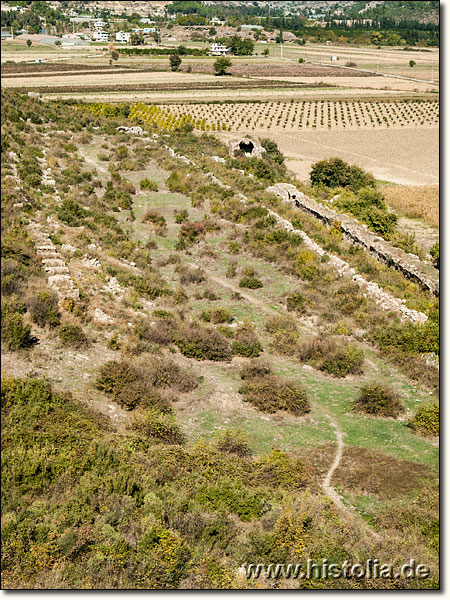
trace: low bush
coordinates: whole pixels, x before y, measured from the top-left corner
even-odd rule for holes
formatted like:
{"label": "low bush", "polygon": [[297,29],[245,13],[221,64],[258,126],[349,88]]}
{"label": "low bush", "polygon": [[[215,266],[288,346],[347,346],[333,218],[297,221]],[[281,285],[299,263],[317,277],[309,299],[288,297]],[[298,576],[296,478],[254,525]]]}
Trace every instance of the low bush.
{"label": "low bush", "polygon": [[158,186],[155,182],[148,178],[145,178],[140,181],[140,189],[144,191],[148,191],[157,192],[158,190]]}
{"label": "low bush", "polygon": [[201,326],[196,326],[192,324],[189,326],[185,326],[175,333],[174,337],[174,341],[183,355],[200,360],[227,361],[232,358],[231,348],[228,340],[218,332]]}
{"label": "low bush", "polygon": [[131,410],[139,404],[162,409],[166,409],[167,407],[160,394],[154,387],[149,379],[144,372],[125,361],[109,361],[102,366],[96,379],[95,384],[96,388],[102,391],[109,396],[126,410]]}
{"label": "low bush", "polygon": [[365,413],[373,416],[392,417],[397,418],[405,409],[400,397],[391,389],[386,385],[380,384],[376,383],[369,383],[361,387],[360,392],[354,403],[354,407],[356,411]]}
{"label": "low bush", "polygon": [[424,434],[438,436],[440,427],[439,422],[439,402],[434,402],[421,405],[418,409],[414,417],[409,420],[408,425],[414,430]]}
{"label": "low bush", "polygon": [[65,324],[60,327],[58,332],[58,336],[61,341],[63,346],[68,346],[76,348],[81,348],[87,346],[89,342],[82,328],[78,325],[69,324]]}
{"label": "low bush", "polygon": [[249,402],[260,410],[268,413],[272,413],[282,410],[289,412],[296,415],[303,415],[310,411],[309,403],[307,399],[306,389],[293,382],[285,382],[273,375],[268,374],[262,377],[245,378],[245,384],[241,387],[239,391],[244,397],[245,401]]}
{"label": "low bush", "polygon": [[87,215],[87,211],[80,206],[74,199],[67,198],[62,201],[61,205],[57,209],[57,215],[60,221],[71,227],[77,227],[83,224],[84,219]]}
{"label": "low bush", "polygon": [[242,486],[233,482],[228,479],[224,479],[216,483],[202,486],[196,496],[196,501],[212,510],[220,511],[225,509],[230,512],[235,514],[243,521],[250,521],[261,516],[264,512],[266,503],[261,493],[257,492],[251,492]]}
{"label": "low bush", "polygon": [[425,324],[419,324],[407,323],[380,327],[374,333],[373,338],[382,349],[399,349],[407,353],[432,353],[439,354],[440,347],[439,342],[440,333],[439,328],[439,323],[429,320]]}
{"label": "low bush", "polygon": [[286,306],[287,310],[302,313],[305,311],[305,304],[306,302],[304,296],[300,293],[294,293],[287,296],[286,301]]}
{"label": "low bush", "polygon": [[367,224],[368,228],[388,240],[393,237],[397,224],[397,219],[396,215],[388,211],[383,195],[379,192],[369,187],[365,187],[359,190],[356,194],[349,192],[340,195],[339,199],[336,200],[335,205],[339,210],[351,213],[358,219]]}
{"label": "low bush", "polygon": [[135,332],[139,340],[164,345],[168,345],[172,343],[175,331],[176,331],[176,322],[171,318],[159,318],[155,323],[151,323],[146,319],[138,320],[135,325]]}
{"label": "low bush", "polygon": [[438,270],[440,265],[439,260],[439,242],[437,242],[431,247],[430,252],[430,254],[434,260],[434,265]]}
{"label": "low bush", "polygon": [[320,366],[320,370],[328,373],[336,377],[344,377],[350,374],[361,374],[363,371],[364,359],[364,355],[363,351],[354,345],[350,344],[346,344],[335,350],[335,351],[332,355],[325,358]]}
{"label": "low bush", "polygon": [[44,327],[47,325],[54,327],[58,326],[60,322],[60,317],[58,309],[58,299],[55,293],[42,291],[44,292],[39,292],[28,301],[27,304],[28,309],[33,320],[39,327]]}
{"label": "low bush", "polygon": [[167,233],[167,228],[166,219],[155,209],[149,209],[144,215],[142,221],[144,223],[149,223],[154,226],[155,234],[164,237]]}
{"label": "low bush", "polygon": [[17,312],[10,312],[4,311],[2,306],[1,330],[2,340],[8,349],[14,351],[32,346],[36,340],[31,334],[31,327],[23,322],[22,315]]}
{"label": "low bush", "polygon": [[232,312],[228,309],[222,308],[218,308],[210,310],[206,310],[202,312],[201,317],[205,322],[211,322],[216,324],[231,323],[234,319]]}
{"label": "low bush", "polygon": [[241,457],[251,456],[252,452],[249,442],[241,430],[233,428],[227,428],[218,435],[216,443],[216,446],[218,450],[232,454],[235,454]]}
{"label": "low bush", "polygon": [[168,358],[162,357],[155,357],[145,363],[145,373],[152,385],[158,388],[172,388],[180,392],[189,392],[195,389],[198,385],[198,380],[191,370],[182,367]]}
{"label": "low bush", "polygon": [[287,355],[295,353],[298,349],[298,345],[300,337],[297,327],[293,318],[286,316],[275,316],[268,319],[266,323],[266,329],[269,333],[271,337],[271,341],[273,350],[278,353]]}
{"label": "low bush", "polygon": [[129,427],[134,431],[143,436],[167,444],[184,444],[185,437],[176,423],[174,417],[169,413],[161,411],[154,409],[148,409],[144,412],[140,412],[135,415]]}
{"label": "low bush", "polygon": [[189,216],[188,210],[184,209],[178,212],[175,208],[174,212],[174,216],[176,224],[181,224],[188,220]]}
{"label": "low bush", "polygon": [[251,276],[244,276],[239,282],[239,286],[243,288],[254,289],[258,289],[263,287],[263,285],[262,281],[255,277]]}
{"label": "low bush", "polygon": [[181,285],[185,285],[194,283],[196,284],[201,283],[206,280],[205,274],[203,270],[199,267],[195,269],[182,265],[184,266],[177,267],[176,270],[179,274],[180,282]]}
{"label": "low bush", "polygon": [[235,338],[232,343],[232,354],[249,358],[256,358],[263,352],[263,348],[255,334],[250,327],[246,327],[244,326],[236,331]]}
{"label": "low bush", "polygon": [[316,338],[305,341],[298,347],[298,356],[301,361],[312,364],[315,367],[336,377],[344,377],[349,374],[361,374],[363,370],[364,360],[364,355],[363,351],[353,344],[345,342],[340,342],[333,338]]}
{"label": "low bush", "polygon": [[245,380],[255,378],[263,377],[272,373],[270,366],[262,362],[258,361],[252,361],[242,368],[240,373],[241,379]]}

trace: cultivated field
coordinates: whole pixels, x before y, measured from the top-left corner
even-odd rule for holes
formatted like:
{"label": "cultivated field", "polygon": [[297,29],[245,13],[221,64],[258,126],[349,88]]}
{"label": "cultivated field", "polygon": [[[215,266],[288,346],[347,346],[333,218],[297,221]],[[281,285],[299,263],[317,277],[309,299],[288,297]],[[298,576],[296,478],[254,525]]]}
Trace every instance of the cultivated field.
{"label": "cultivated field", "polygon": [[235,131],[253,131],[257,133],[271,131],[291,131],[302,129],[327,129],[396,128],[416,126],[433,127],[439,123],[439,101],[384,102],[346,101],[301,101],[293,98],[290,102],[272,102],[229,104],[218,103],[184,104],[170,106],[170,111],[178,116],[190,115],[194,123],[205,122],[211,130],[221,126],[231,127]]}

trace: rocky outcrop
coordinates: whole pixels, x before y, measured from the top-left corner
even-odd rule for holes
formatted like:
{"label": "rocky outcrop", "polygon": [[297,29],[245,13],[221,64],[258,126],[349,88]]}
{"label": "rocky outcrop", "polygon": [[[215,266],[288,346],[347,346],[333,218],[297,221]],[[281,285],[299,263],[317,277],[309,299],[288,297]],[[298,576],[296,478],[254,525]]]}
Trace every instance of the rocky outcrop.
{"label": "rocky outcrop", "polygon": [[129,133],[135,135],[142,135],[144,134],[144,130],[139,126],[128,127],[124,126],[119,126],[116,131]]}
{"label": "rocky outcrop", "polygon": [[400,271],[408,278],[414,281],[433,294],[439,297],[439,273],[432,265],[420,260],[416,255],[407,253],[391,244],[379,236],[369,231],[366,226],[359,223],[354,219],[344,214],[339,213],[323,205],[302,193],[295,186],[285,183],[279,183],[267,188],[268,192],[274,193],[284,201],[288,202],[314,216],[328,226],[338,222],[346,240],[359,245],[381,262]]}
{"label": "rocky outcrop", "polygon": [[229,146],[229,152],[231,157],[241,156],[243,155],[255,157],[262,158],[266,151],[263,147],[255,142],[249,138],[243,138],[236,141],[230,141]]}

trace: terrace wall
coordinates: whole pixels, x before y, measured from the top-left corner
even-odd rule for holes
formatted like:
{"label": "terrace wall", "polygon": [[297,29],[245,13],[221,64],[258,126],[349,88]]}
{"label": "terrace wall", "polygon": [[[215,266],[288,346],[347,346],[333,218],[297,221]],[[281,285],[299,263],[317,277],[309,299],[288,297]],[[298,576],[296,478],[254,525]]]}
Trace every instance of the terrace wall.
{"label": "terrace wall", "polygon": [[310,198],[301,192],[293,185],[286,183],[279,183],[267,188],[268,192],[274,193],[284,201],[289,202],[317,218],[328,226],[338,222],[346,240],[360,245],[369,253],[374,256],[380,261],[399,270],[407,277],[416,282],[436,296],[439,296],[439,273],[431,264],[421,261],[416,255],[405,252],[368,230],[366,225],[360,224],[354,219],[331,209]]}

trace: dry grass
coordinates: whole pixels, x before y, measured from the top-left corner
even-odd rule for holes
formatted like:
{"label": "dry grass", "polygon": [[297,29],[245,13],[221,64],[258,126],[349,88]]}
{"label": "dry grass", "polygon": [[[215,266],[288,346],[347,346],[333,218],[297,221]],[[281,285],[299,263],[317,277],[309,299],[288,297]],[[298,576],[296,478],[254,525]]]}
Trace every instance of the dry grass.
{"label": "dry grass", "polygon": [[382,190],[388,204],[398,212],[410,218],[416,218],[424,220],[428,224],[437,227],[439,226],[439,185],[427,185],[425,186],[387,186]]}

